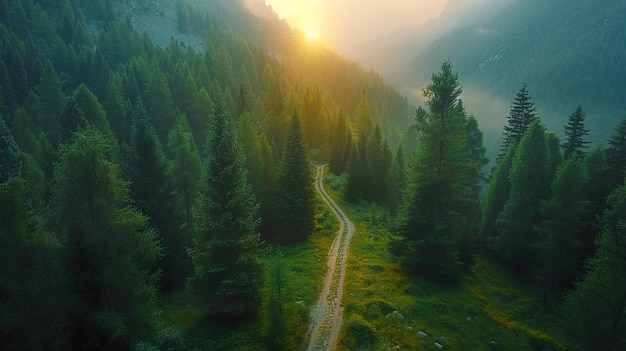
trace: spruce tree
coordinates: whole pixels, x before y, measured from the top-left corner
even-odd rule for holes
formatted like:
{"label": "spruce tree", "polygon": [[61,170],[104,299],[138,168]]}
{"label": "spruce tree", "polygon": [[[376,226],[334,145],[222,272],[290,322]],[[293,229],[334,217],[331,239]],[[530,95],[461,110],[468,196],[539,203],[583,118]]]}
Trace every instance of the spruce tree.
{"label": "spruce tree", "polygon": [[2,116],[0,116],[0,183],[7,181],[11,175],[19,173],[21,161],[21,151],[15,141]]}
{"label": "spruce tree", "polygon": [[538,118],[534,103],[527,90],[527,85],[525,84],[517,93],[511,106],[510,112],[507,118],[507,125],[504,126],[503,137],[503,144],[501,148],[500,156],[505,154],[510,145],[518,145],[532,121]]}
{"label": "spruce tree", "polygon": [[183,121],[178,120],[175,127],[169,134],[169,141],[168,146],[169,150],[172,155],[172,161],[169,165],[168,174],[173,183],[173,195],[177,198],[179,211],[183,214],[184,222],[184,228],[191,231],[193,227],[193,209],[195,205],[196,198],[201,172],[201,161],[190,131]]}
{"label": "spruce tree", "polygon": [[61,143],[64,143],[70,140],[75,132],[85,129],[87,126],[87,121],[86,121],[82,110],[78,106],[74,98],[70,97],[67,102],[61,115],[60,120],[60,129],[59,134]]}
{"label": "spruce tree", "polygon": [[584,199],[584,190],[588,182],[583,162],[576,157],[572,157],[560,165],[551,185],[551,197],[542,203],[540,209],[543,220],[537,227],[539,242],[535,248],[538,259],[535,269],[535,278],[542,292],[544,299],[561,295],[570,285],[578,275],[581,265],[580,258],[583,247],[582,238],[582,233],[586,225],[585,220],[589,208],[588,204]]}
{"label": "spruce tree", "polygon": [[169,161],[165,156],[160,142],[143,106],[140,102],[135,108],[132,124],[130,152],[126,156],[125,162],[127,176],[131,182],[130,189],[132,197],[135,201],[138,208],[149,217],[150,223],[158,231],[163,242],[165,255],[159,266],[163,271],[162,284],[165,291],[172,291],[183,286],[186,266],[185,241],[180,234],[180,228],[181,222],[175,199],[172,195],[174,191],[172,180],[168,175]]}
{"label": "spruce tree", "polygon": [[626,266],[626,185],[621,185],[607,199],[608,206],[601,219],[601,223],[603,230],[596,242],[597,248],[595,255],[588,263],[588,270],[582,279],[576,283],[574,290],[568,293],[564,308],[564,325],[570,336],[575,342],[575,350],[606,350],[614,351],[623,350],[626,343],[626,278],[624,274]]}
{"label": "spruce tree", "polygon": [[567,159],[574,154],[580,158],[585,155],[585,150],[590,142],[583,139],[589,132],[585,127],[585,120],[586,116],[581,106],[578,106],[574,113],[569,116],[567,124],[564,127],[564,133],[566,141],[562,144],[563,150],[563,157]]}
{"label": "spruce tree", "polygon": [[339,175],[347,170],[352,142],[352,136],[342,109],[341,109],[336,120],[333,122],[334,124],[330,132],[330,145],[329,170],[333,173]]}
{"label": "spruce tree", "polygon": [[610,137],[606,151],[606,160],[609,167],[606,178],[605,179],[608,185],[611,190],[620,185],[621,185],[626,177],[626,119],[623,119],[618,125],[614,134]]}
{"label": "spruce tree", "polygon": [[534,228],[542,221],[539,209],[541,201],[549,197],[550,175],[549,165],[550,157],[544,128],[538,119],[530,125],[528,130],[520,142],[513,160],[510,176],[511,186],[507,200],[502,211],[499,215],[496,223],[498,234],[496,241],[496,248],[504,262],[520,273],[527,273],[535,259],[531,252],[531,245],[538,243],[538,238]]}
{"label": "spruce tree", "polygon": [[188,251],[193,263],[194,272],[189,281],[189,286],[196,297],[198,305],[208,317],[228,316],[235,317],[249,314],[255,311],[258,305],[261,270],[256,260],[256,256],[261,244],[256,228],[259,222],[257,213],[258,207],[246,178],[243,162],[243,156],[234,134],[231,117],[225,109],[222,98],[218,95],[209,121],[210,125],[205,148],[206,157],[203,167],[198,204],[195,210],[195,226],[192,246]]}
{"label": "spruce tree", "polygon": [[304,241],[313,228],[314,209],[313,204],[314,193],[313,184],[306,146],[300,120],[298,114],[294,111],[289,125],[283,152],[283,157],[279,172],[278,183],[278,233],[280,241],[291,242],[297,242]]}
{"label": "spruce tree", "polygon": [[476,146],[467,144],[469,139],[466,115],[459,98],[462,91],[458,81],[458,75],[454,73],[450,61],[442,63],[441,71],[433,75],[430,82],[424,90],[429,111],[419,108],[416,113],[416,126],[420,139],[420,144],[416,152],[412,156],[408,171],[407,186],[405,190],[398,220],[401,239],[392,242],[392,250],[404,263],[433,277],[442,278],[450,276],[454,269],[456,242],[469,227],[471,214],[468,203],[478,203],[474,190],[479,179],[475,171],[478,166],[471,156],[472,151]]}
{"label": "spruce tree", "polygon": [[510,179],[510,175],[516,147],[512,145],[507,152],[499,159],[487,185],[485,198],[482,204],[478,229],[478,239],[479,245],[491,249],[495,249],[494,240],[497,235],[496,221],[503,209],[508,198],[511,186]]}
{"label": "spruce tree", "polygon": [[78,349],[92,349],[97,345],[107,345],[111,349],[129,348],[128,341],[141,331],[148,330],[151,322],[146,318],[152,310],[156,294],[157,273],[152,273],[161,254],[156,232],[148,225],[148,219],[130,203],[127,183],[121,180],[116,164],[111,163],[113,146],[110,141],[92,127],[75,134],[71,143],[61,147],[59,159],[54,172],[55,207],[50,219],[51,226],[65,246],[62,260],[71,283],[67,289],[72,301],[67,302],[69,322],[65,324],[63,332],[68,342]]}
{"label": "spruce tree", "polygon": [[33,186],[25,179],[13,176],[5,182],[0,182],[0,256],[0,334],[3,348],[9,350],[29,350],[46,349],[55,339],[60,337],[59,332],[66,321],[61,301],[68,301],[61,291],[62,280],[58,263],[60,244],[50,233],[35,225],[34,214],[29,206],[28,188]]}

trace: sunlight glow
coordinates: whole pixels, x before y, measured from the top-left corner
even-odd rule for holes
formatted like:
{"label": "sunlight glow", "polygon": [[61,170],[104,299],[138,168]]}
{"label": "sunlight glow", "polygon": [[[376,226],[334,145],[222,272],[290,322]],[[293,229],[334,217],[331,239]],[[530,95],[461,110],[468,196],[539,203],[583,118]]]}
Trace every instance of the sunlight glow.
{"label": "sunlight glow", "polygon": [[314,29],[310,28],[306,30],[306,36],[309,41],[314,41],[318,39],[319,37],[319,31],[318,31]]}

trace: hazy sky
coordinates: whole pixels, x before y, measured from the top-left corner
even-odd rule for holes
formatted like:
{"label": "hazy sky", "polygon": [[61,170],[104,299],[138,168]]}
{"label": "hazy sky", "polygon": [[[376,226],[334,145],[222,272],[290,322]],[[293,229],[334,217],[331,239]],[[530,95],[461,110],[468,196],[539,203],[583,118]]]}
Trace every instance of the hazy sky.
{"label": "hazy sky", "polygon": [[[399,28],[419,24],[429,19],[438,17],[449,0],[265,0],[267,4],[272,6],[275,11],[281,18],[285,18],[291,25],[311,34],[318,33],[321,38],[341,50],[345,50],[355,45],[393,31]],[[481,1],[479,0],[462,0],[462,2]]]}

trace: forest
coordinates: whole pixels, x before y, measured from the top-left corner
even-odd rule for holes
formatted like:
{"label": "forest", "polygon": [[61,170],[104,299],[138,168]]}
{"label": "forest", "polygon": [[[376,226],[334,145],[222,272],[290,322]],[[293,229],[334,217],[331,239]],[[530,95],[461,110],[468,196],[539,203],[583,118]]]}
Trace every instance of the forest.
{"label": "forest", "polygon": [[[623,115],[608,141],[592,147],[583,102],[575,104],[559,136],[546,128],[526,84],[511,92],[510,115],[503,116],[502,147],[490,170],[479,122],[464,106],[462,84],[451,60],[444,61],[423,89],[425,103],[417,107],[376,74],[306,38],[280,20],[255,18],[240,4],[226,1],[90,0],[3,0],[0,4],[0,328],[3,350],[293,350],[305,344],[310,309],[322,285],[327,250],[338,225],[314,185],[315,166],[328,165],[323,182],[331,196],[356,223],[356,234],[349,252],[343,300],[345,324],[339,335],[338,350],[453,349],[530,350],[622,350],[626,348],[626,120]],[[165,46],[135,29],[137,16],[153,16],[176,23],[177,32],[202,38],[202,51],[172,37]],[[514,305],[519,294],[528,308]],[[476,329],[462,326],[476,320]]]}

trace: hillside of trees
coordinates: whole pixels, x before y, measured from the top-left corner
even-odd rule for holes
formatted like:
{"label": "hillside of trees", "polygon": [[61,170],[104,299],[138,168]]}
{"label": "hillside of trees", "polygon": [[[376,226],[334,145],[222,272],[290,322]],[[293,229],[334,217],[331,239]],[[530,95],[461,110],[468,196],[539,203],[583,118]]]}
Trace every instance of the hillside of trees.
{"label": "hillside of trees", "polygon": [[[604,145],[591,147],[586,99],[577,100],[560,130],[548,130],[534,103],[535,92],[522,83],[514,88],[509,115],[503,117],[502,145],[490,174],[485,173],[486,150],[479,122],[463,105],[463,82],[452,60],[441,61],[424,88],[425,105],[416,109],[377,75],[305,39],[279,21],[257,19],[236,3],[214,0],[206,8],[200,1],[6,0],[0,4],[0,322],[3,348],[26,350],[183,350],[188,336],[164,323],[157,305],[184,295],[185,306],[205,322],[237,327],[250,322],[271,327],[256,332],[266,349],[290,349],[283,341],[287,328],[280,301],[281,253],[267,248],[305,244],[317,222],[311,163],[328,163],[335,190],[349,203],[383,207],[393,238],[387,250],[406,276],[423,278],[445,286],[468,272],[476,256],[489,257],[541,296],[546,308],[560,317],[573,349],[622,350],[626,341],[626,281],[623,274],[626,263],[626,120],[622,118]],[[174,38],[166,46],[157,46],[148,33],[137,33],[129,16],[162,11],[175,12],[179,32],[203,37],[204,50],[199,52]],[[610,103],[600,98],[594,104]]]}
{"label": "hillside of trees", "polygon": [[592,130],[592,142],[605,143],[626,109],[623,97],[626,92],[624,65],[620,63],[624,55],[624,27],[626,23],[626,6],[623,1],[615,0],[596,3],[585,1],[545,1],[527,0],[514,2],[491,19],[460,27],[445,34],[421,51],[410,64],[398,71],[394,78],[398,86],[421,87],[427,84],[431,72],[436,71],[443,60],[449,59],[454,63],[467,88],[489,94],[492,98],[508,102],[519,87],[526,83],[532,92],[548,126],[560,133],[559,126],[564,124],[570,111],[580,104],[585,106],[590,117],[588,123]]}

